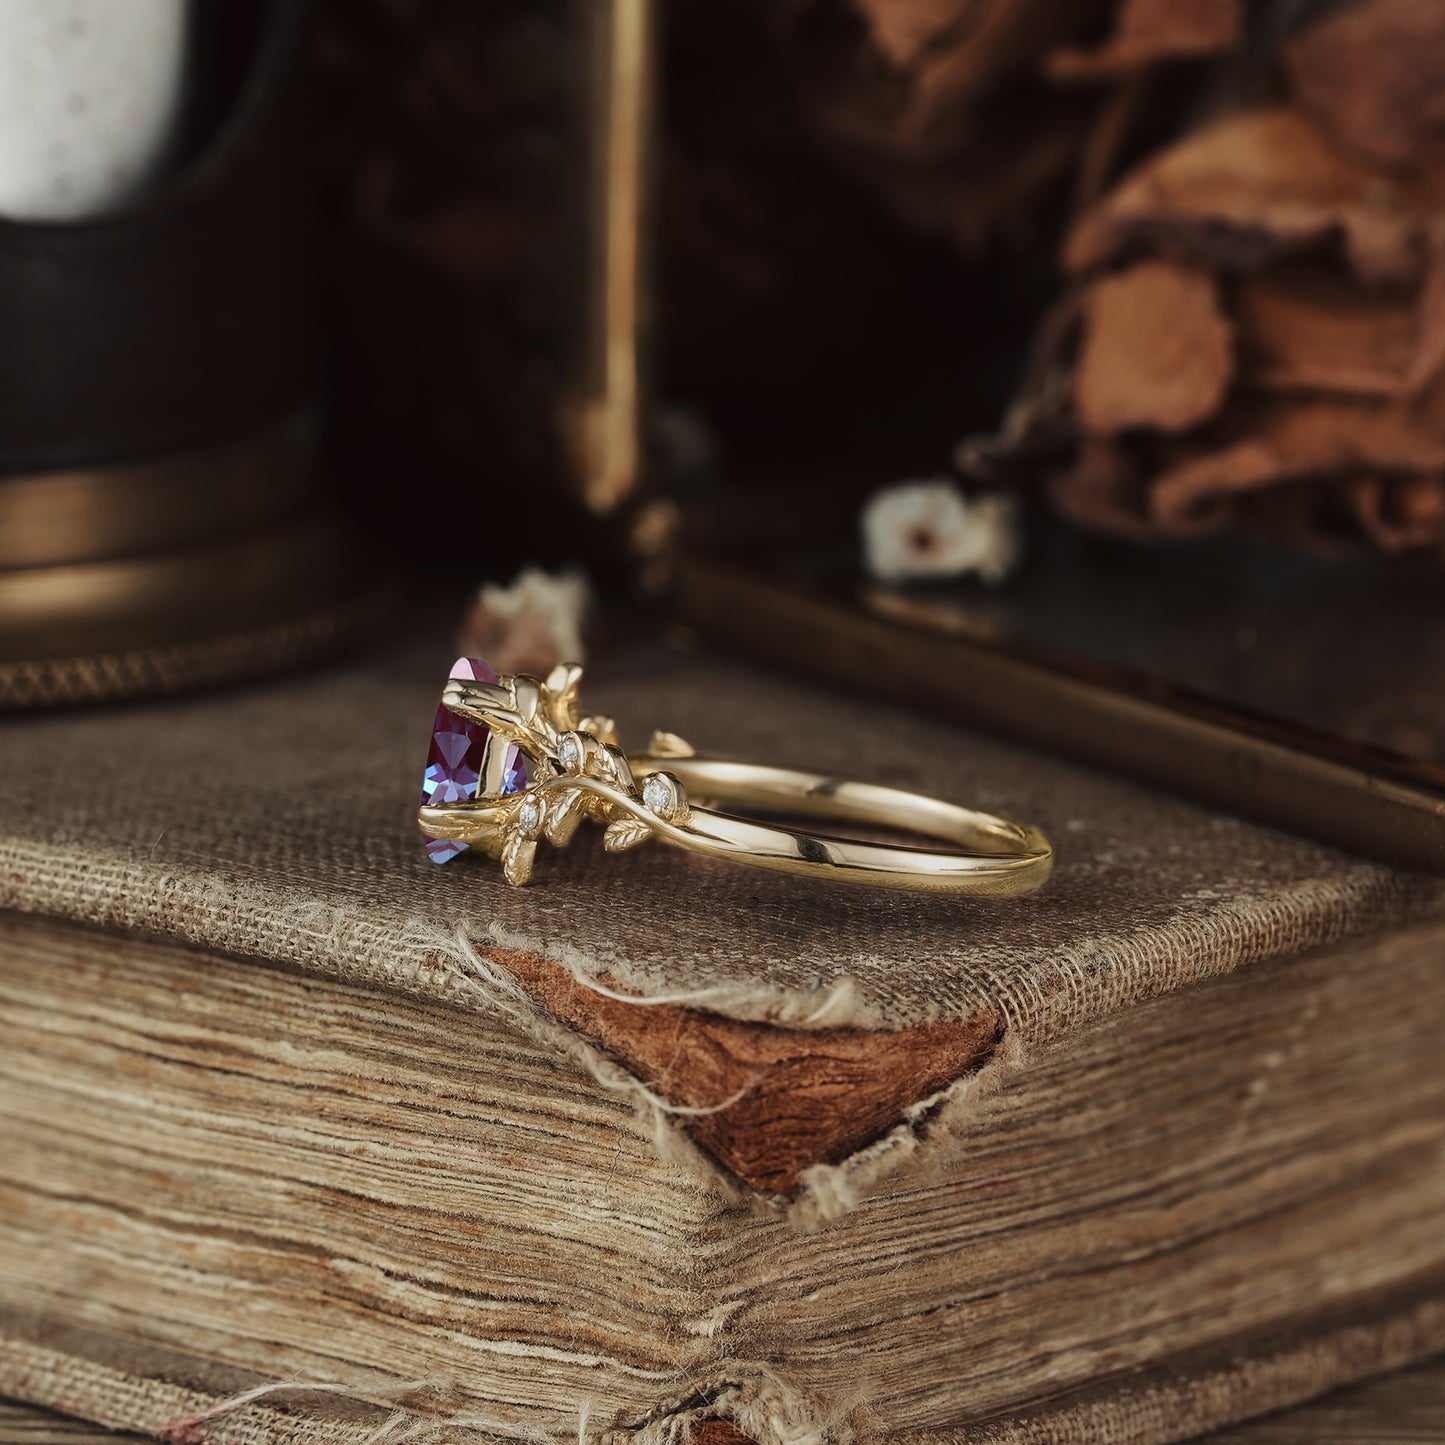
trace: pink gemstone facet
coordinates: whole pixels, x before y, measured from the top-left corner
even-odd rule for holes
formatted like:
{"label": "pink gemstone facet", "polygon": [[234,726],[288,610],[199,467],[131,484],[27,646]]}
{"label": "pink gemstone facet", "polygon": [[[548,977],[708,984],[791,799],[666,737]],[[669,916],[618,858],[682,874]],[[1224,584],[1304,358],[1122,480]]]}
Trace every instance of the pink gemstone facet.
{"label": "pink gemstone facet", "polygon": [[[485,751],[490,731],[486,727],[455,714],[443,705],[436,712],[423,780],[423,802],[439,806],[475,800],[479,794]],[[502,792],[506,794],[524,790],[529,780],[521,750],[511,744],[506,755]],[[497,683],[497,676],[482,659],[458,658],[449,675],[453,679]],[[428,837],[426,850],[434,862],[445,863],[467,849],[467,845]]]}

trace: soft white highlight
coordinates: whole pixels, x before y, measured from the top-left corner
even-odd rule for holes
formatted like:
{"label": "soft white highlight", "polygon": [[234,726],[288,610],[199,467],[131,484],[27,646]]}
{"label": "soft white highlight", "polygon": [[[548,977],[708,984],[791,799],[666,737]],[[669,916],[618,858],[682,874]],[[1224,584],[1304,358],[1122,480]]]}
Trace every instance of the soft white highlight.
{"label": "soft white highlight", "polygon": [[944,479],[900,483],[874,494],[861,513],[861,526],[866,568],[877,581],[893,583],[974,575],[990,586],[1004,582],[1016,568],[1022,551],[1017,499],[1007,493],[985,493],[967,499],[954,484]]}
{"label": "soft white highlight", "polygon": [[123,206],[158,172],[169,152],[182,103],[189,0],[0,0],[0,214],[17,220],[68,221],[100,215]]}

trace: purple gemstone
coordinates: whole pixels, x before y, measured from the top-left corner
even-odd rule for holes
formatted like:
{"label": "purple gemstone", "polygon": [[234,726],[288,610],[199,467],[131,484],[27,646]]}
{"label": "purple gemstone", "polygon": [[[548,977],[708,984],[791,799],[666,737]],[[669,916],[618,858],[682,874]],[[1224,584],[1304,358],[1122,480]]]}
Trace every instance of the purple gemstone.
{"label": "purple gemstone", "polygon": [[[437,710],[423,781],[423,803],[442,805],[471,801],[478,796],[489,729],[459,716],[442,705]],[[526,789],[528,778],[524,759],[517,745],[510,745],[506,753],[502,790],[505,795]],[[450,671],[449,678],[496,683],[498,678],[481,658],[459,658]],[[435,863],[445,863],[468,849],[466,844],[428,838],[426,845],[428,854]]]}
{"label": "purple gemstone", "polygon": [[428,856],[434,863],[441,864],[446,863],[461,853],[467,851],[469,845],[461,842],[431,838],[427,838],[425,845]]}
{"label": "purple gemstone", "polygon": [[503,776],[503,794],[509,794],[522,791],[527,787],[528,779],[524,758],[516,744],[508,748]]}
{"label": "purple gemstone", "polygon": [[469,680],[495,684],[499,681],[497,675],[483,659],[463,657],[457,659],[448,675],[450,680]]}

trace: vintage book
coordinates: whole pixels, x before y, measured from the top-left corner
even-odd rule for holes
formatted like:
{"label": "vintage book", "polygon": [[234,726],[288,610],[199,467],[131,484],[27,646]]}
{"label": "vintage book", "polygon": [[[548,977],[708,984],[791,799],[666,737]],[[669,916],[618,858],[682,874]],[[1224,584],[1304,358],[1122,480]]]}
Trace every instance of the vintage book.
{"label": "vintage book", "polygon": [[145,1438],[131,1434],[117,1434],[97,1425],[52,1411],[15,1402],[0,1401],[0,1441],[5,1445],[144,1445]]}
{"label": "vintage book", "polygon": [[424,742],[449,657],[415,648],[347,669],[206,700],[6,721],[0,742],[0,1395],[176,1442],[549,1439],[763,1445],[1181,1440],[1445,1349],[1445,886],[914,715],[879,691],[845,696],[711,659],[639,650],[600,659],[584,695],[638,740],[663,725],[712,750],[914,784],[1039,823],[1058,841],[1058,870],[1044,893],[1012,902],[932,899],[806,884],[646,846],[617,857],[584,835],[515,891],[484,863],[429,863],[414,826]]}
{"label": "vintage book", "polygon": [[1331,1393],[1322,1399],[1218,1433],[1206,1445],[1330,1445],[1441,1445],[1445,1440],[1445,1364],[1439,1360]]}
{"label": "vintage book", "polygon": [[[1199,1438],[1199,1445],[1367,1445],[1445,1445],[1445,1361],[1437,1360],[1334,1391],[1320,1399]],[[142,1445],[144,1437],[115,1434],[103,1428],[36,1407],[0,1400],[0,1445]]]}

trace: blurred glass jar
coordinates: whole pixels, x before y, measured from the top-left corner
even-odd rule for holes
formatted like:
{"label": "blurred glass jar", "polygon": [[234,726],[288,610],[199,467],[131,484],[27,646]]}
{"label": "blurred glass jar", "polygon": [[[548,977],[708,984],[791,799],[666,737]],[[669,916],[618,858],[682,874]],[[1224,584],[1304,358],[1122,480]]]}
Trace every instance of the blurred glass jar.
{"label": "blurred glass jar", "polygon": [[64,0],[42,7],[0,0],[0,495],[0,706],[28,706],[166,691],[226,680],[296,661],[337,640],[359,608],[352,545],[322,489],[315,442],[316,348],[307,252],[306,187],[300,130],[308,9],[292,0],[135,0],[122,8],[99,0]]}

